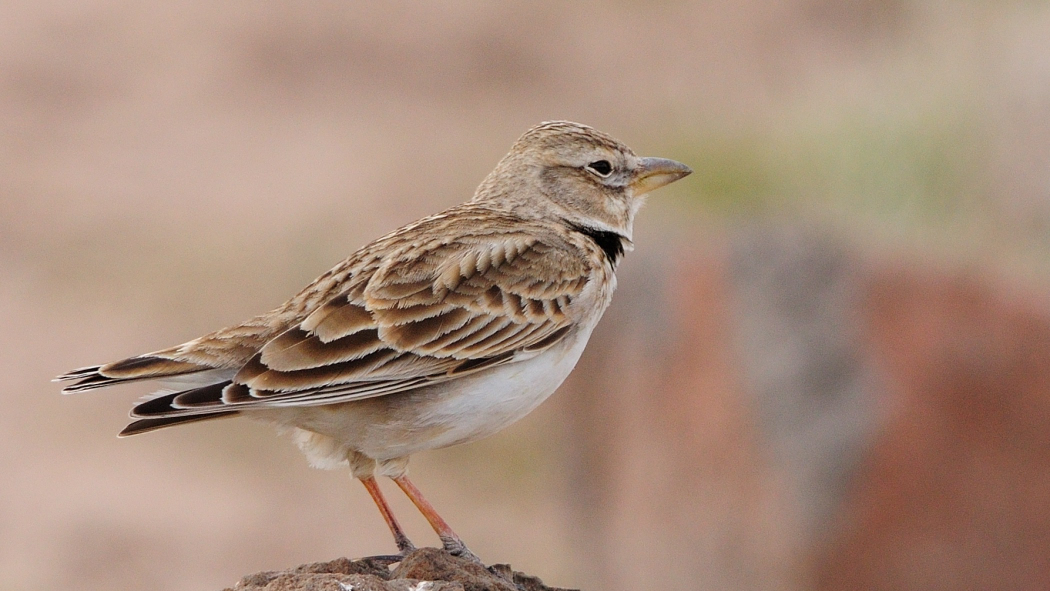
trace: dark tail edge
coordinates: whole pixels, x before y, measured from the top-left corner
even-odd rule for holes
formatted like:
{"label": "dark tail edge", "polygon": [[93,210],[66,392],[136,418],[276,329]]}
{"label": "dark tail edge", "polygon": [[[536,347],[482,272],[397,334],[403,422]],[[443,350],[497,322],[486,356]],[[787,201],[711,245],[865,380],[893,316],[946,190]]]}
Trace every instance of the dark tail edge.
{"label": "dark tail edge", "polygon": [[142,355],[108,364],[79,368],[57,377],[52,381],[59,382],[76,380],[76,383],[65,386],[62,391],[66,394],[92,390],[142,380],[160,379],[205,371],[214,368],[194,363],[173,360],[153,355]]}
{"label": "dark tail edge", "polygon": [[157,430],[176,425],[233,416],[240,413],[237,411],[225,411],[207,414],[186,416],[141,419],[133,422],[126,426],[118,435],[118,437],[126,437]]}

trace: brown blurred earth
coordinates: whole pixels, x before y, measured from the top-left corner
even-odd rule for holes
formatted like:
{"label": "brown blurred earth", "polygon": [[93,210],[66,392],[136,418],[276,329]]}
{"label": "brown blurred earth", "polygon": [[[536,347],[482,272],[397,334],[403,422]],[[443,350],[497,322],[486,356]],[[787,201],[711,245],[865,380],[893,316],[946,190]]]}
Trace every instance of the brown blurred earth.
{"label": "brown blurred earth", "polygon": [[[575,460],[572,482],[591,491],[576,498],[579,543],[594,549],[588,565],[594,577],[618,588],[1041,589],[1050,578],[1050,305],[1042,294],[1013,288],[987,275],[920,264],[912,260],[867,260],[840,240],[793,228],[764,227],[741,232],[718,252],[688,258],[683,273],[654,278],[650,271],[625,282],[611,321],[602,326],[597,354],[587,357],[575,378],[569,436]],[[642,316],[657,293],[674,323]],[[618,375],[616,385],[593,376]]]}

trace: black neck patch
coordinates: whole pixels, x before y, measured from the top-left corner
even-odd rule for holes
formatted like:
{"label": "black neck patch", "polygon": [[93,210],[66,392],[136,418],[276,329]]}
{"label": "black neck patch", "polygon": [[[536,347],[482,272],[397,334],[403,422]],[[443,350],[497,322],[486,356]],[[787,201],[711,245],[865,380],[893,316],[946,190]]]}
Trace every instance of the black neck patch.
{"label": "black neck patch", "polygon": [[581,225],[571,224],[572,228],[591,239],[605,254],[612,268],[615,269],[624,252],[623,236],[615,232],[596,229]]}

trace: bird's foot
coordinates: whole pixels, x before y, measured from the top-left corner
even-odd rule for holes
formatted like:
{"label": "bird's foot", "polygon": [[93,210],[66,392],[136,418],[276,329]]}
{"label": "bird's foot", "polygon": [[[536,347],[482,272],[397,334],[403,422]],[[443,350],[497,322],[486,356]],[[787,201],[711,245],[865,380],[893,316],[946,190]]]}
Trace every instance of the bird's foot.
{"label": "bird's foot", "polygon": [[376,555],[363,557],[356,560],[367,561],[382,565],[383,566],[387,566],[401,562],[404,558],[405,554],[396,554],[392,555]]}
{"label": "bird's foot", "polygon": [[403,557],[417,549],[414,545],[403,533],[399,532],[402,535],[395,535],[395,542],[399,550],[399,555]]}
{"label": "bird's foot", "polygon": [[479,557],[469,550],[469,548],[463,543],[461,539],[441,536],[441,539],[444,550],[453,555],[473,561],[484,566],[484,564]]}
{"label": "bird's foot", "polygon": [[407,537],[401,537],[396,540],[399,550],[399,554],[385,555],[378,555],[365,557],[361,560],[367,560],[386,565],[398,563],[402,561],[407,555],[417,549]]}

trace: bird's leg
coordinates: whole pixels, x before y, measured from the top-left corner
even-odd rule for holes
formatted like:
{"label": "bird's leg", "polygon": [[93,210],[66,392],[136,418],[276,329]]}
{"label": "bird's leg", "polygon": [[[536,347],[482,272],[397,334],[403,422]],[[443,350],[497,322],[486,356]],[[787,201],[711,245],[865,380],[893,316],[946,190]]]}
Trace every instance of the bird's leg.
{"label": "bird's leg", "polygon": [[374,477],[370,476],[361,480],[376,504],[382,516],[390,529],[401,556],[405,556],[416,548],[404,532],[382,494]]}
{"label": "bird's leg", "polygon": [[408,479],[406,475],[403,474],[392,478],[424,516],[441,539],[444,549],[451,554],[472,560],[483,564],[479,558],[470,551],[464,543],[443,518],[438,514],[434,508],[423,496],[421,492]]}
{"label": "bird's leg", "polygon": [[389,558],[400,558],[415,550],[415,547],[404,532],[382,494],[374,475],[377,464],[374,460],[356,451],[350,451],[347,455],[352,475],[361,481],[377,506],[383,518],[391,531],[399,551],[399,556]]}

